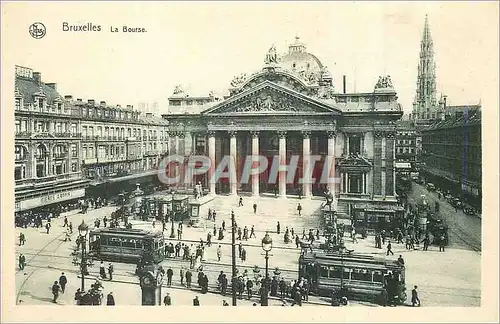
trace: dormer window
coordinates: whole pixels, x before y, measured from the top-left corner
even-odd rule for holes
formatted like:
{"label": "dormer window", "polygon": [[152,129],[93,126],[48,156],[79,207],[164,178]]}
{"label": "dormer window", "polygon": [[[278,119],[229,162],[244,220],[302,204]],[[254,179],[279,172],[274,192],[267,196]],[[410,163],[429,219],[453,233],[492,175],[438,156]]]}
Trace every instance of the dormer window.
{"label": "dormer window", "polygon": [[44,100],[43,98],[39,98],[38,101],[38,106],[40,111],[43,111],[44,109]]}
{"label": "dormer window", "polygon": [[57,103],[57,112],[58,114],[62,114],[62,103]]}
{"label": "dormer window", "polygon": [[16,110],[20,110],[21,108],[21,98],[16,98],[15,101],[15,108]]}

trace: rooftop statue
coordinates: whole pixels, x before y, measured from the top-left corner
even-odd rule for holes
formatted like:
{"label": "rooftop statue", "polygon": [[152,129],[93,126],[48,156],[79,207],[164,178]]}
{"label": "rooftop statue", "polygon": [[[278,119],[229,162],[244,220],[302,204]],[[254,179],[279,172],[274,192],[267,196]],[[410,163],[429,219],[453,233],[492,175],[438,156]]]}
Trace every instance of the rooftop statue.
{"label": "rooftop statue", "polygon": [[375,86],[375,89],[382,89],[389,88],[393,88],[393,86],[392,81],[390,75],[386,75],[388,76],[379,76],[379,79]]}
{"label": "rooftop statue", "polygon": [[230,82],[231,87],[235,88],[239,86],[244,83],[247,78],[247,75],[244,73],[239,76],[235,76],[231,82],[231,84]]}
{"label": "rooftop statue", "polygon": [[176,85],[174,89],[174,90],[173,94],[176,95],[174,94],[179,94],[184,93],[184,91],[181,86],[182,85]]}
{"label": "rooftop statue", "polygon": [[267,54],[266,55],[265,62],[266,64],[279,63],[278,61],[278,57],[274,43],[270,49],[269,49]]}

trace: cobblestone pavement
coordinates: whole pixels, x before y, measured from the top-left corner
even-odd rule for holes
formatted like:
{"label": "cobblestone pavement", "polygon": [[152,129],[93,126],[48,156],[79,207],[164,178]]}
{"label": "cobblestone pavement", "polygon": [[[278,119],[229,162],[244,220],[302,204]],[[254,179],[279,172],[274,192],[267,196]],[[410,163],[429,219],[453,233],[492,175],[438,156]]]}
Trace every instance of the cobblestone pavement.
{"label": "cobblestone pavement", "polygon": [[[230,222],[230,210],[234,209],[238,226],[256,226],[256,237],[242,242],[247,251],[247,262],[242,262],[237,258],[237,266],[240,272],[246,269],[251,274],[255,264],[264,272],[264,259],[260,241],[266,231],[270,231],[273,243],[269,264],[271,274],[275,267],[279,267],[284,278],[289,279],[297,279],[299,249],[293,244],[284,244],[282,235],[276,235],[276,222],[280,220],[282,231],[288,226],[300,235],[303,228],[317,228],[322,223],[318,211],[322,200],[306,199],[290,199],[284,200],[267,197],[255,198],[243,197],[244,207],[238,207],[238,197],[218,197],[201,208],[202,219],[198,228],[189,228],[185,226],[182,239],[184,243],[196,245],[200,238],[206,239],[206,234],[213,229],[214,222],[207,220],[208,208],[215,209],[217,213],[216,223],[218,228],[224,219],[229,230]],[[396,259],[400,253],[405,260],[407,266],[406,277],[408,290],[414,285],[418,285],[420,297],[423,306],[480,306],[480,255],[476,252],[451,246],[444,252],[438,252],[436,247],[430,247],[428,251],[407,251],[403,244],[393,244],[394,255],[387,258]],[[76,226],[84,219],[89,225],[93,225],[93,220],[110,214],[116,207],[107,207],[91,211],[86,215],[78,214],[68,216],[75,229],[72,242],[63,242],[63,217],[55,219],[51,233],[46,235],[43,229],[15,229],[26,234],[27,241],[25,245],[16,248],[16,258],[19,252],[26,254],[27,265],[24,271],[18,271],[16,275],[17,302],[21,304],[51,304],[50,286],[64,270],[69,280],[66,294],[61,296],[58,304],[73,304],[74,293],[80,285],[77,266],[73,265],[69,254],[73,249],[76,236]],[[117,304],[140,305],[140,288],[138,284],[138,278],[134,275],[135,265],[119,263],[114,263],[115,271],[113,282],[104,281],[104,292],[113,291]],[[173,287],[166,288],[171,294],[174,304],[191,305],[195,295],[199,295],[202,305],[221,305],[224,298],[231,304],[231,295],[224,297],[214,293],[200,294],[194,282],[194,291],[188,290],[180,285],[179,270],[181,266],[188,267],[188,262],[178,259],[167,259],[162,263],[165,268],[171,267],[174,271]],[[220,241],[214,239],[212,247],[206,249],[205,255],[204,270],[209,278],[209,290],[214,292],[217,275],[222,270],[228,274],[231,274],[231,256],[230,233],[226,231],[224,239]],[[361,253],[385,256],[385,250],[375,249],[373,236],[366,239],[358,239],[358,243],[347,242],[347,247]],[[155,230],[161,230],[161,223],[153,229],[152,222],[133,221],[134,227]],[[310,297],[310,305],[328,304],[328,300],[316,297]],[[222,249],[222,260],[217,262],[216,248],[219,243]],[[296,208],[299,201],[303,207],[303,216],[297,216]],[[95,266],[90,269],[91,277],[96,276],[99,269],[97,261]],[[258,300],[255,296],[252,301],[239,301],[239,305],[250,305]],[[255,215],[252,206],[255,201],[259,205]],[[270,305],[281,305],[280,301],[271,301]],[[350,305],[369,305],[364,303],[354,302]],[[170,233],[170,224],[165,233],[167,238]],[[90,285],[92,279],[86,279],[86,286]]]}

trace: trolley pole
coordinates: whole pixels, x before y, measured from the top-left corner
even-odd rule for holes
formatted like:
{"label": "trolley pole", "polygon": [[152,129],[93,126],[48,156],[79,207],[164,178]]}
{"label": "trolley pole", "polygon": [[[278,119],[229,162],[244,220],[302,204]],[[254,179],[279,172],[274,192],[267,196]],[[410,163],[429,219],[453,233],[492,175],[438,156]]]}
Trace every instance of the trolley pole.
{"label": "trolley pole", "polygon": [[235,234],[235,224],[236,226],[234,211],[231,211],[231,226],[232,242],[231,247],[232,255],[231,253],[232,259],[232,279],[231,283],[232,297],[232,306],[237,306],[236,287],[236,255]]}

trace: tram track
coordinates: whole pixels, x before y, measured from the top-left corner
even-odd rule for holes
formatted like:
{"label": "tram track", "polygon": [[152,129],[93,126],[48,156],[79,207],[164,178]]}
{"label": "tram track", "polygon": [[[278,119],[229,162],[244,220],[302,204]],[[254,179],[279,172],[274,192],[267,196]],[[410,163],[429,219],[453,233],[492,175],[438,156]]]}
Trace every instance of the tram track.
{"label": "tram track", "polygon": [[[32,254],[31,259],[27,260],[26,265],[28,265],[33,266],[32,263],[37,257],[44,256],[48,256],[53,257],[53,256],[42,254],[45,250],[55,242],[59,241],[59,243],[55,246],[54,253],[64,242],[65,241],[60,239],[65,233],[63,232],[50,241],[44,246],[36,253]],[[20,299],[20,295],[22,294],[24,286],[28,281],[40,268],[41,267],[38,267],[34,266],[34,270],[25,278],[20,286],[18,291],[16,295],[16,303],[18,303]],[[15,274],[19,274],[20,272],[24,272],[24,270],[18,269]]]}

